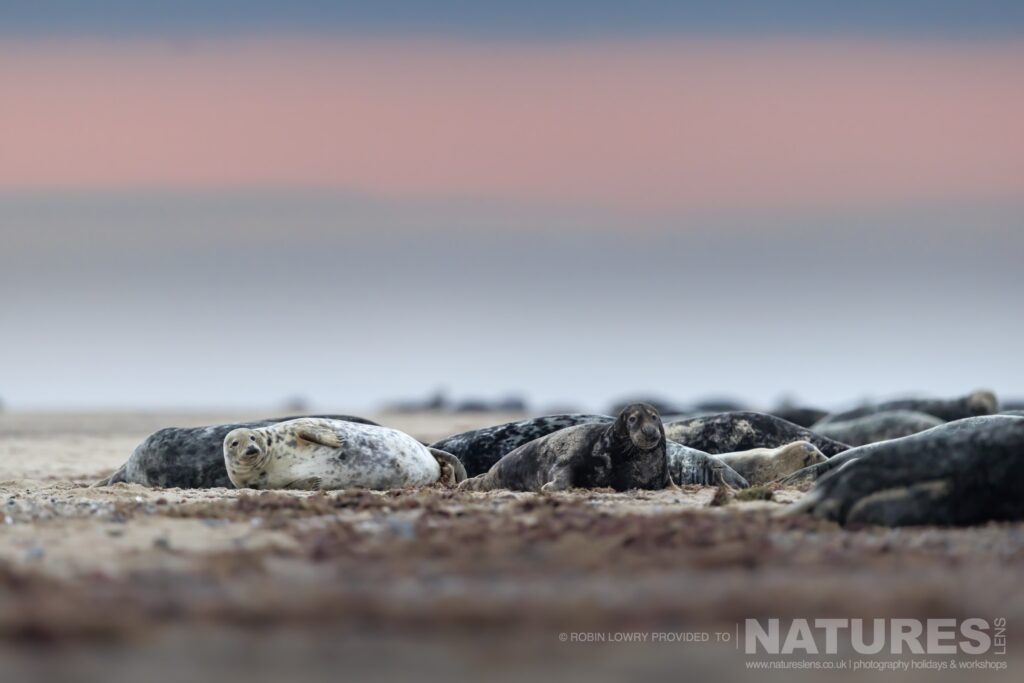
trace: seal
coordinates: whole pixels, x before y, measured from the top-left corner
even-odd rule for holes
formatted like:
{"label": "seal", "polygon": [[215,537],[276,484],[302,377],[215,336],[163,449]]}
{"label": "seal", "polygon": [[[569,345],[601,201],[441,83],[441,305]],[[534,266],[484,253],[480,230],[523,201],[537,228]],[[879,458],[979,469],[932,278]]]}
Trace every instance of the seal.
{"label": "seal", "polygon": [[465,469],[454,455],[427,447],[405,433],[389,428],[328,419],[300,418],[259,428],[237,428],[226,434],[223,443],[223,457],[230,480],[236,488],[271,489],[329,490],[350,488],[388,489],[435,484],[439,481],[453,485],[466,479]]}
{"label": "seal", "polygon": [[671,441],[666,441],[666,448],[671,482],[680,485],[723,486],[738,489],[748,488],[750,485],[747,480],[719,458]]}
{"label": "seal", "polygon": [[881,412],[897,410],[906,410],[926,413],[937,417],[945,421],[952,421],[974,416],[990,415],[998,411],[998,401],[994,393],[988,390],[977,390],[963,397],[948,399],[903,399],[865,405],[846,411],[828,415],[810,428],[815,429],[823,424],[831,422],[843,422]]}
{"label": "seal", "polygon": [[874,413],[844,421],[826,422],[815,426],[814,431],[821,435],[852,446],[857,446],[907,436],[945,423],[942,419],[931,414],[906,410],[892,410]]}
{"label": "seal", "polygon": [[912,435],[896,439],[881,441],[852,448],[824,462],[800,470],[783,479],[783,484],[798,486],[813,482],[838,469],[856,460],[867,458],[878,452],[883,452],[893,449],[898,452],[921,453],[936,451],[945,451],[954,440],[950,440],[950,435],[958,435],[957,438],[969,438],[963,436],[961,431],[965,425],[975,432],[987,425],[998,424],[1005,419],[1020,419],[1016,416],[994,415],[952,421]]}
{"label": "seal", "polygon": [[770,411],[772,415],[802,427],[809,428],[817,422],[826,417],[830,412],[819,408],[804,406],[800,406],[789,404],[783,404]]}
{"label": "seal", "polygon": [[[120,482],[139,484],[148,487],[175,488],[196,488],[233,487],[224,464],[223,449],[224,438],[231,431],[238,428],[258,428],[297,418],[283,417],[262,420],[188,428],[170,427],[159,430],[146,438],[137,446],[124,464],[109,477],[98,482],[92,486],[104,486]],[[344,415],[321,415],[312,417],[372,425],[377,424],[363,418]]]}
{"label": "seal", "polygon": [[808,441],[828,457],[847,450],[850,446],[819,435],[807,429],[768,414],[748,411],[739,411],[697,416],[671,422],[665,425],[665,432],[668,439],[713,455],[760,448],[774,448],[798,441]]}
{"label": "seal", "polygon": [[504,456],[486,472],[463,482],[459,488],[465,490],[484,491],[503,488],[524,491],[555,491],[573,488],[597,488],[610,487],[618,491],[633,489],[660,489],[666,487],[670,481],[664,428],[657,410],[649,404],[637,403],[625,407],[611,424],[582,424],[562,429],[524,444]]}
{"label": "seal", "polygon": [[485,473],[506,454],[529,442],[568,427],[584,424],[611,424],[615,418],[603,415],[575,413],[552,415],[515,421],[452,435],[430,444],[430,446],[453,454],[462,461],[470,477]]}
{"label": "seal", "polygon": [[748,481],[750,485],[758,485],[773,482],[807,467],[829,460],[821,451],[808,441],[797,441],[773,449],[761,448],[738,452],[721,454],[714,456]]}
{"label": "seal", "polygon": [[1024,520],[1024,496],[1020,495],[1024,482],[1024,417],[996,415],[961,419],[906,437],[853,448],[840,456],[843,465],[824,478],[788,512],[792,514],[808,513],[846,526],[973,525],[995,520]]}

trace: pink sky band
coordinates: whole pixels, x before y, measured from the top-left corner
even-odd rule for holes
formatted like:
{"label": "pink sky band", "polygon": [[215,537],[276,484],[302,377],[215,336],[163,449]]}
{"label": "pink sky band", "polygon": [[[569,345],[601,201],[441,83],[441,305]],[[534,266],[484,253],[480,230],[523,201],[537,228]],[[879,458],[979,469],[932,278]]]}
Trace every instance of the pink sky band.
{"label": "pink sky band", "polygon": [[329,188],[397,199],[480,198],[638,210],[809,207],[865,202],[1002,199],[1024,197],[1024,44],[949,42],[760,41],[590,42],[556,44],[387,41],[314,41],[286,38],[173,43],[0,42],[0,191],[145,189]]}

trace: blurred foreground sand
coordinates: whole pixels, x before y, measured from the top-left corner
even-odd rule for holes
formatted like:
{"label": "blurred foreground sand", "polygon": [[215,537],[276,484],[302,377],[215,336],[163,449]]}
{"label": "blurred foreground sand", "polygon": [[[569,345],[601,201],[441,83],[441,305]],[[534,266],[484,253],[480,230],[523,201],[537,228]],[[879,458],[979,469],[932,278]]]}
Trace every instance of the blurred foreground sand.
{"label": "blurred foreground sand", "polygon": [[[580,492],[541,496],[517,493],[460,494],[441,488],[383,493],[353,491],[328,494],[152,489],[126,485],[91,490],[85,486],[119,466],[139,440],[156,428],[260,417],[235,414],[0,415],[0,680],[191,680],[214,671],[218,680],[393,680],[413,673],[419,679],[463,677],[511,680],[518,674],[541,680],[562,679],[570,669],[592,681],[663,675],[691,680],[821,678],[821,671],[749,672],[733,643],[562,643],[559,634],[641,632],[736,632],[737,622],[754,617],[1007,617],[1013,656],[1015,625],[1024,622],[1024,596],[1018,588],[1024,561],[1024,525],[994,525],[973,529],[841,530],[830,524],[778,515],[800,492],[778,491],[773,500],[711,507],[712,489],[634,493]],[[425,440],[515,416],[418,414],[374,416]],[[1013,659],[1007,672],[971,671],[968,680],[1017,679],[1023,664]],[[900,678],[925,679],[926,672],[912,672]]]}

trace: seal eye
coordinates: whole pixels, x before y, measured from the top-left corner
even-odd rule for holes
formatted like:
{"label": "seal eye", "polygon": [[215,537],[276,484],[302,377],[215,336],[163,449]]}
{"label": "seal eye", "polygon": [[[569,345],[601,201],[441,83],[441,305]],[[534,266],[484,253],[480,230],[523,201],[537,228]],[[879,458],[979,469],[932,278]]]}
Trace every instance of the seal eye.
{"label": "seal eye", "polygon": [[250,436],[250,441],[255,441],[255,436],[253,435]]}
{"label": "seal eye", "polygon": [[238,441],[236,440],[234,441],[233,441],[231,445],[232,447],[236,447],[238,445]]}
{"label": "seal eye", "polygon": [[630,417],[628,421],[631,424],[635,424],[637,420],[637,417],[634,415]]}

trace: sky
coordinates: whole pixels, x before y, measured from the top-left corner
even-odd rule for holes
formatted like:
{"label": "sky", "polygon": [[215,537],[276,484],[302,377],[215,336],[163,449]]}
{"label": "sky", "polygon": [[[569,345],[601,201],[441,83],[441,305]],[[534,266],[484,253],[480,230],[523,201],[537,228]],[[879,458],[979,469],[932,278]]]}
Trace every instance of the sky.
{"label": "sky", "polygon": [[654,395],[680,401],[729,395],[765,407],[784,395],[830,407],[893,394],[957,394],[987,386],[1008,397],[1024,395],[1024,372],[1016,342],[1024,333],[1024,130],[1024,6],[1015,2],[770,3],[605,2],[429,3],[237,2],[57,2],[0,5],[0,397],[11,409],[265,407],[299,395],[319,408],[364,410],[446,388],[454,398],[523,395],[537,408],[566,404],[596,410],[625,395]]}

